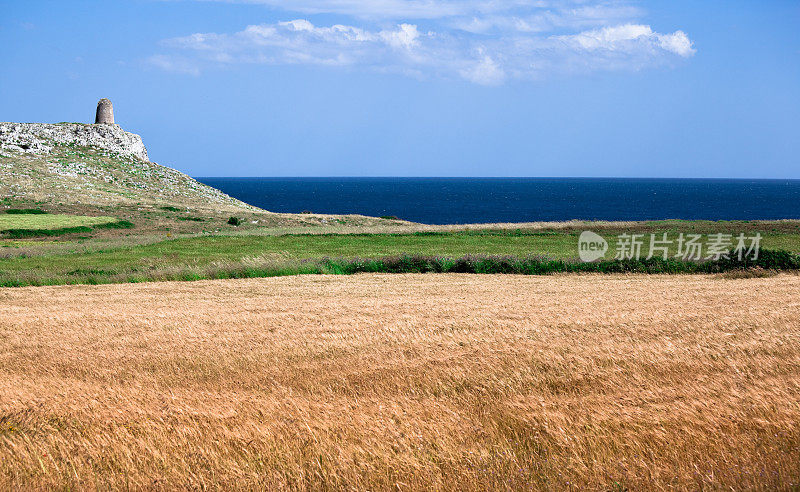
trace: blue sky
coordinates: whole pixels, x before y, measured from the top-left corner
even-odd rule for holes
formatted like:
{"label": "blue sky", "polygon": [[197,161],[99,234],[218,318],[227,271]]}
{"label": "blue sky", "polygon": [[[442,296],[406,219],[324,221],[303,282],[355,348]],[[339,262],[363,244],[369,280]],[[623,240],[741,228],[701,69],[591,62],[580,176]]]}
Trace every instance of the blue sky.
{"label": "blue sky", "polygon": [[93,121],[96,102],[102,97],[112,98],[118,124],[142,136],[153,160],[196,176],[563,176],[800,178],[800,1],[767,1],[465,0],[116,0],[112,1],[0,0],[0,121]]}

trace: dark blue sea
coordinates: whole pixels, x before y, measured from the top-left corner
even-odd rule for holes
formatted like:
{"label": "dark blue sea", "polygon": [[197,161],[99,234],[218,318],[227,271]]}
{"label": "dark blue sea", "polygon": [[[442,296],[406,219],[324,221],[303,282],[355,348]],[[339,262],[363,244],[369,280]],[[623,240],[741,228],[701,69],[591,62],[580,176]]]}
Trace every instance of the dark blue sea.
{"label": "dark blue sea", "polygon": [[573,219],[606,220],[705,219],[713,220],[800,219],[800,180],[668,179],[584,178],[238,178],[207,177],[196,179],[243,201],[270,211],[297,213],[305,211],[334,214],[359,214],[371,216],[392,216],[420,223],[435,224],[545,221],[561,221]]}

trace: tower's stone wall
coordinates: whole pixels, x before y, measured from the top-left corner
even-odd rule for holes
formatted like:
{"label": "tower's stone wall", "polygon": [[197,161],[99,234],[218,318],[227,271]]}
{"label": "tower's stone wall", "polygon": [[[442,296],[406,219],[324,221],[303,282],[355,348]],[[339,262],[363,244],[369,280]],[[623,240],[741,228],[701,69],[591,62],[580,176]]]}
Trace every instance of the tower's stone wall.
{"label": "tower's stone wall", "polygon": [[96,113],[96,117],[95,124],[114,124],[113,105],[109,99],[103,98],[98,103]]}

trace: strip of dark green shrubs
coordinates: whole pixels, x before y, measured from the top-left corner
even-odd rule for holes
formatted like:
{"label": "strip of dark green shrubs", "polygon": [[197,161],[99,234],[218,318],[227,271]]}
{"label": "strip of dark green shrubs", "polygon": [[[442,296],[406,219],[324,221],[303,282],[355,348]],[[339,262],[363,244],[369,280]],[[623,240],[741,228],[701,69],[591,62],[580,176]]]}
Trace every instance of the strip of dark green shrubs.
{"label": "strip of dark green shrubs", "polygon": [[5,213],[8,214],[24,214],[33,215],[48,214],[49,212],[44,211],[40,209],[7,209]]}
{"label": "strip of dark green shrubs", "polygon": [[334,273],[349,274],[366,272],[385,273],[467,273],[536,275],[558,273],[668,273],[672,274],[689,273],[717,273],[758,267],[767,270],[800,270],[800,256],[785,251],[761,250],[756,260],[749,258],[741,260],[733,257],[710,261],[685,261],[659,258],[643,259],[610,260],[588,263],[575,260],[557,260],[539,256],[517,257],[511,256],[469,255],[458,258],[434,256],[416,256],[408,255],[369,259],[322,259],[322,265]]}

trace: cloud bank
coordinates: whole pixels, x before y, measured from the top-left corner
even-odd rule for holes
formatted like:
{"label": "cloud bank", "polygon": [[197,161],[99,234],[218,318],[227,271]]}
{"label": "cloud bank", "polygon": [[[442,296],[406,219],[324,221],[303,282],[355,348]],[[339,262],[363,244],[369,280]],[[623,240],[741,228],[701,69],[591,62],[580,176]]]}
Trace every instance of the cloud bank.
{"label": "cloud bank", "polygon": [[643,14],[637,8],[622,3],[572,0],[551,1],[491,0],[482,2],[430,0],[330,0],[322,1],[300,0],[242,0],[237,3],[256,3],[307,14],[333,13],[352,17],[352,24],[317,25],[302,17],[275,23],[251,25],[236,33],[198,33],[162,41],[166,52],[153,55],[147,62],[161,69],[196,74],[208,68],[240,64],[307,65],[350,68],[403,74],[423,79],[431,77],[460,78],[479,84],[496,85],[509,80],[533,80],[557,73],[578,73],[615,70],[635,70],[669,63],[694,55],[693,43],[684,31],[659,33],[636,20]]}

